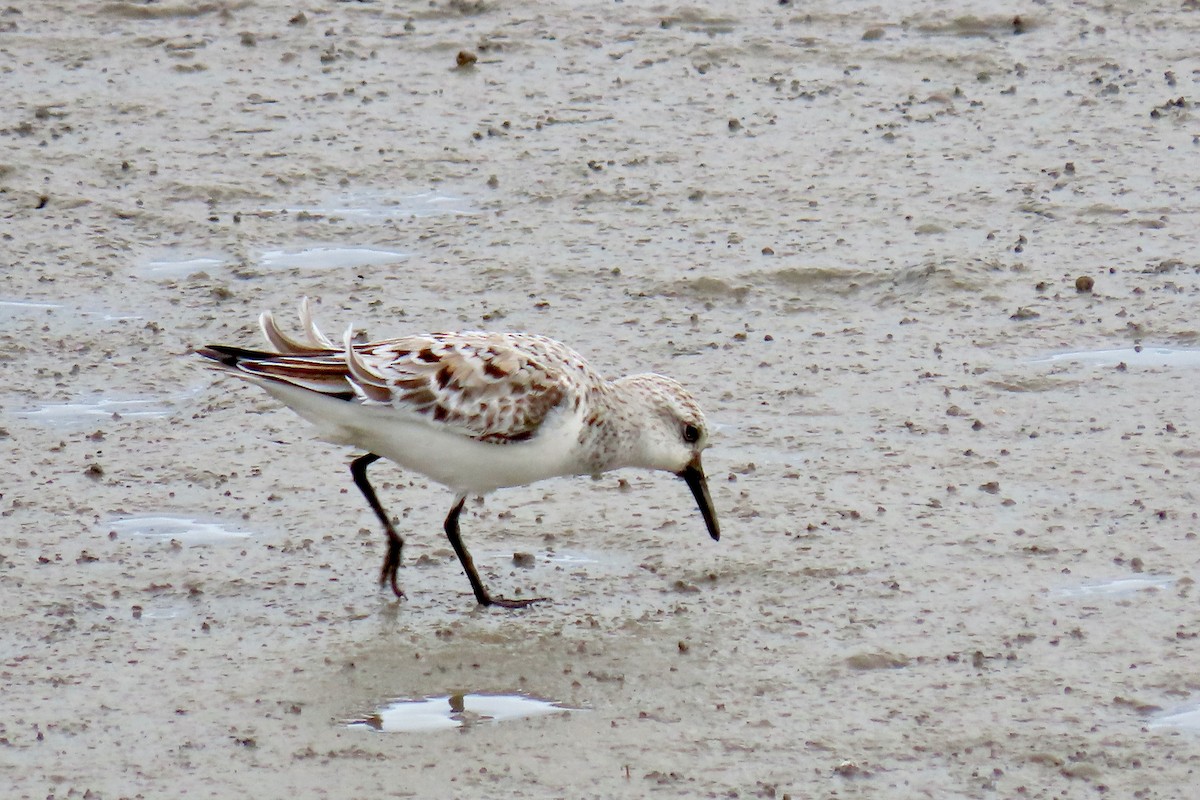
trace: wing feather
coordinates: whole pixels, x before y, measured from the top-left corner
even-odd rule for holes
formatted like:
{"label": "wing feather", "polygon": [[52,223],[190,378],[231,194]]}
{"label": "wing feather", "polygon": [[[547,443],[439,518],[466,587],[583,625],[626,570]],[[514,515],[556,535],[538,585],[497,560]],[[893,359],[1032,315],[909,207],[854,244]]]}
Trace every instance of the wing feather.
{"label": "wing feather", "polygon": [[425,415],[440,424],[455,427],[478,439],[500,443],[522,441],[532,437],[553,410],[574,397],[578,390],[563,371],[562,356],[583,360],[552,340],[529,335],[476,332],[422,335],[365,344],[347,350],[354,383],[388,387],[390,405]]}
{"label": "wing feather", "polygon": [[424,419],[430,424],[452,428],[475,439],[502,444],[527,440],[535,435],[545,420],[559,407],[578,408],[584,394],[598,389],[605,382],[572,350],[549,338],[525,334],[482,332],[424,334],[362,344],[352,343],[352,326],[343,335],[340,348],[317,329],[307,297],[300,304],[303,340],[284,334],[267,311],[259,319],[264,335],[277,354],[214,346],[198,351],[226,369],[261,381],[280,382],[352,402],[390,406],[398,412]]}
{"label": "wing feather", "polygon": [[260,315],[259,324],[265,338],[279,353],[297,355],[327,354],[337,352],[337,346],[320,331],[314,320],[309,299],[305,297],[300,301],[299,314],[304,333],[304,341],[294,339],[280,328],[274,320],[271,311],[265,311]]}

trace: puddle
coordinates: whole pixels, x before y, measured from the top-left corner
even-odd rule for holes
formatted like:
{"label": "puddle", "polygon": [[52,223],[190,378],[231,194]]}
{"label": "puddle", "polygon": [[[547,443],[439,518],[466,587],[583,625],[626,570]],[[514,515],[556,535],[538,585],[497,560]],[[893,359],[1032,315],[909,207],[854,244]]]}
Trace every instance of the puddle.
{"label": "puddle", "polygon": [[[568,566],[588,564],[601,564],[614,565],[620,560],[615,557],[606,557],[602,555],[584,551],[568,550],[554,550],[552,551],[538,551],[531,553],[534,562],[523,561],[519,566],[532,566],[536,564],[548,564],[560,566]],[[474,559],[479,562],[506,562],[514,565],[514,552],[510,550],[491,550],[479,552]]]}
{"label": "puddle", "polygon": [[221,523],[213,521],[204,521],[182,516],[158,515],[121,517],[108,521],[105,525],[106,529],[122,534],[169,540],[176,540],[189,545],[199,545],[223,543],[243,539],[252,535],[249,531],[233,530],[226,527]]}
{"label": "puddle", "polygon": [[135,616],[137,619],[148,620],[173,620],[181,618],[190,613],[190,609],[179,603],[175,603],[157,607],[149,608],[138,606]]}
{"label": "puddle", "polygon": [[1146,576],[1140,577],[1123,578],[1107,581],[1089,582],[1076,587],[1062,588],[1060,594],[1067,597],[1107,596],[1117,596],[1126,595],[1149,589],[1159,589],[1174,583],[1175,579],[1168,576]]}
{"label": "puddle", "polygon": [[409,254],[401,252],[376,248],[356,247],[315,247],[306,249],[266,251],[261,255],[259,263],[265,269],[329,269],[352,268],[390,264],[409,258]]}
{"label": "puddle", "polygon": [[[269,250],[261,253],[258,262],[262,268],[271,270],[292,269],[303,269],[308,270],[350,268],[392,264],[410,257],[409,253],[373,247],[351,247],[317,246],[284,250]],[[145,262],[135,270],[140,276],[151,279],[178,279],[202,272],[210,272],[226,267],[229,262],[221,256],[208,255],[184,257],[161,257]]]}
{"label": "puddle", "polygon": [[17,313],[25,312],[30,313],[39,311],[54,310],[61,308],[60,304],[47,303],[19,300],[8,300],[0,299],[0,312]]}
{"label": "puddle", "polygon": [[589,554],[580,552],[566,551],[547,552],[543,557],[550,563],[562,565],[595,564],[600,564],[600,559]]}
{"label": "puddle", "polygon": [[67,426],[82,424],[95,424],[102,421],[126,419],[161,418],[170,416],[175,410],[170,402],[157,398],[136,399],[100,399],[90,402],[75,402],[43,405],[31,410],[15,412],[15,416],[50,425]]}
{"label": "puddle", "polygon": [[418,700],[398,700],[382,706],[374,713],[363,718],[347,721],[347,728],[367,728],[382,732],[420,732],[466,728],[483,723],[492,723],[564,713],[579,710],[563,706],[555,702],[522,694],[498,694],[473,693],[434,697]]}
{"label": "puddle", "polygon": [[1137,366],[1146,367],[1200,367],[1200,349],[1194,349],[1163,347],[1140,347],[1103,350],[1059,353],[1037,359],[1033,359],[1031,363],[1068,363],[1075,362],[1100,366],[1114,366],[1123,363],[1131,367]]}
{"label": "puddle", "polygon": [[196,273],[214,270],[222,267],[227,263],[225,259],[213,256],[203,256],[187,258],[164,258],[145,262],[135,271],[141,276],[153,279],[173,279],[186,277]]}
{"label": "puddle", "polygon": [[1200,704],[1194,704],[1189,706],[1185,706],[1166,712],[1157,715],[1150,720],[1147,727],[1151,729],[1166,728],[1181,728],[1200,733]]}
{"label": "puddle", "polygon": [[[57,312],[66,308],[63,304],[57,303],[38,302],[12,299],[0,300],[0,318],[31,314],[40,312],[47,313]],[[105,322],[143,319],[141,315],[127,314],[76,307],[71,312],[71,317],[98,317]]]}
{"label": "puddle", "polygon": [[315,206],[288,209],[292,211],[346,218],[375,219],[398,217],[422,218],[445,214],[471,216],[478,213],[464,198],[437,192],[424,192],[412,194],[383,190],[363,190],[336,197]]}

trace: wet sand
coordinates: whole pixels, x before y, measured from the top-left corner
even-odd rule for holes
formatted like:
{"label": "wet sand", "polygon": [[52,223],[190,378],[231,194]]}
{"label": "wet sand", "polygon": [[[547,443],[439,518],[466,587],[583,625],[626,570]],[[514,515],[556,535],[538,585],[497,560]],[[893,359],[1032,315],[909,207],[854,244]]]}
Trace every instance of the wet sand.
{"label": "wet sand", "polygon": [[[718,4],[650,7],[631,3],[17,3],[0,12],[0,67],[7,97],[0,127],[0,442],[11,468],[0,486],[0,779],[15,797],[1154,797],[1189,797],[1200,765],[1197,473],[1197,358],[1200,12],[1193,3],[1050,3],[995,4]],[[691,386],[717,430],[705,460],[725,535],[712,543],[681,481],[634,472],[506,490],[467,505],[462,529],[491,588],[554,599],[521,612],[478,609],[440,528],[451,494],[386,464],[375,467],[377,489],[408,535],[401,604],[375,586],[383,537],[346,471],[350,452],[316,441],[301,421],[259,391],[205,371],[191,350],[210,341],[259,346],[255,316],[270,307],[284,320],[306,294],[329,332],[351,323],[374,337],[463,327],[538,331],[571,343],[610,375],[653,369]],[[393,731],[398,699],[446,704],[422,732]],[[524,697],[571,710],[501,720]]]}

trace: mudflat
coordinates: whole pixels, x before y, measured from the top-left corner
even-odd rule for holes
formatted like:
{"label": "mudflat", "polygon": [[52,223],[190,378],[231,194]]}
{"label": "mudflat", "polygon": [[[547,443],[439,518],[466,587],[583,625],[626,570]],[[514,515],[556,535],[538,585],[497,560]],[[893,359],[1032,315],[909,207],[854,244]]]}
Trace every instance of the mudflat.
{"label": "mudflat", "polygon": [[[1200,765],[1198,341],[1200,8],[1194,3],[939,3],[714,3],[686,6],[585,2],[50,2],[0,8],[0,451],[0,778],[11,797],[1145,797],[1190,797]],[[639,472],[540,483],[467,501],[461,528],[491,589],[552,599],[522,611],[478,608],[440,527],[452,494],[385,463],[372,468],[377,490],[407,538],[403,602],[376,586],[385,540],[347,471],[352,451],[319,442],[304,422],[256,389],[206,371],[192,350],[211,341],[258,348],[257,313],[271,308],[285,326],[304,295],[328,333],[353,325],[373,338],[454,329],[525,330],[564,340],[609,376],[658,370],[691,388],[715,428],[705,459],[723,538],[712,542],[682,481]]]}

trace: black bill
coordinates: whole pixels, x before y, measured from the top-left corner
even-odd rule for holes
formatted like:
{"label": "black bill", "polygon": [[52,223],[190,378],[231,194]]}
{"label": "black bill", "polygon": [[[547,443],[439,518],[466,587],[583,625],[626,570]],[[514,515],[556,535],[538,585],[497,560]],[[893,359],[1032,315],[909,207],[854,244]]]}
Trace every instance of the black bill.
{"label": "black bill", "polygon": [[677,475],[685,481],[695,497],[709,533],[714,540],[719,540],[720,536],[719,524],[716,518],[709,492],[705,475],[698,457]]}

